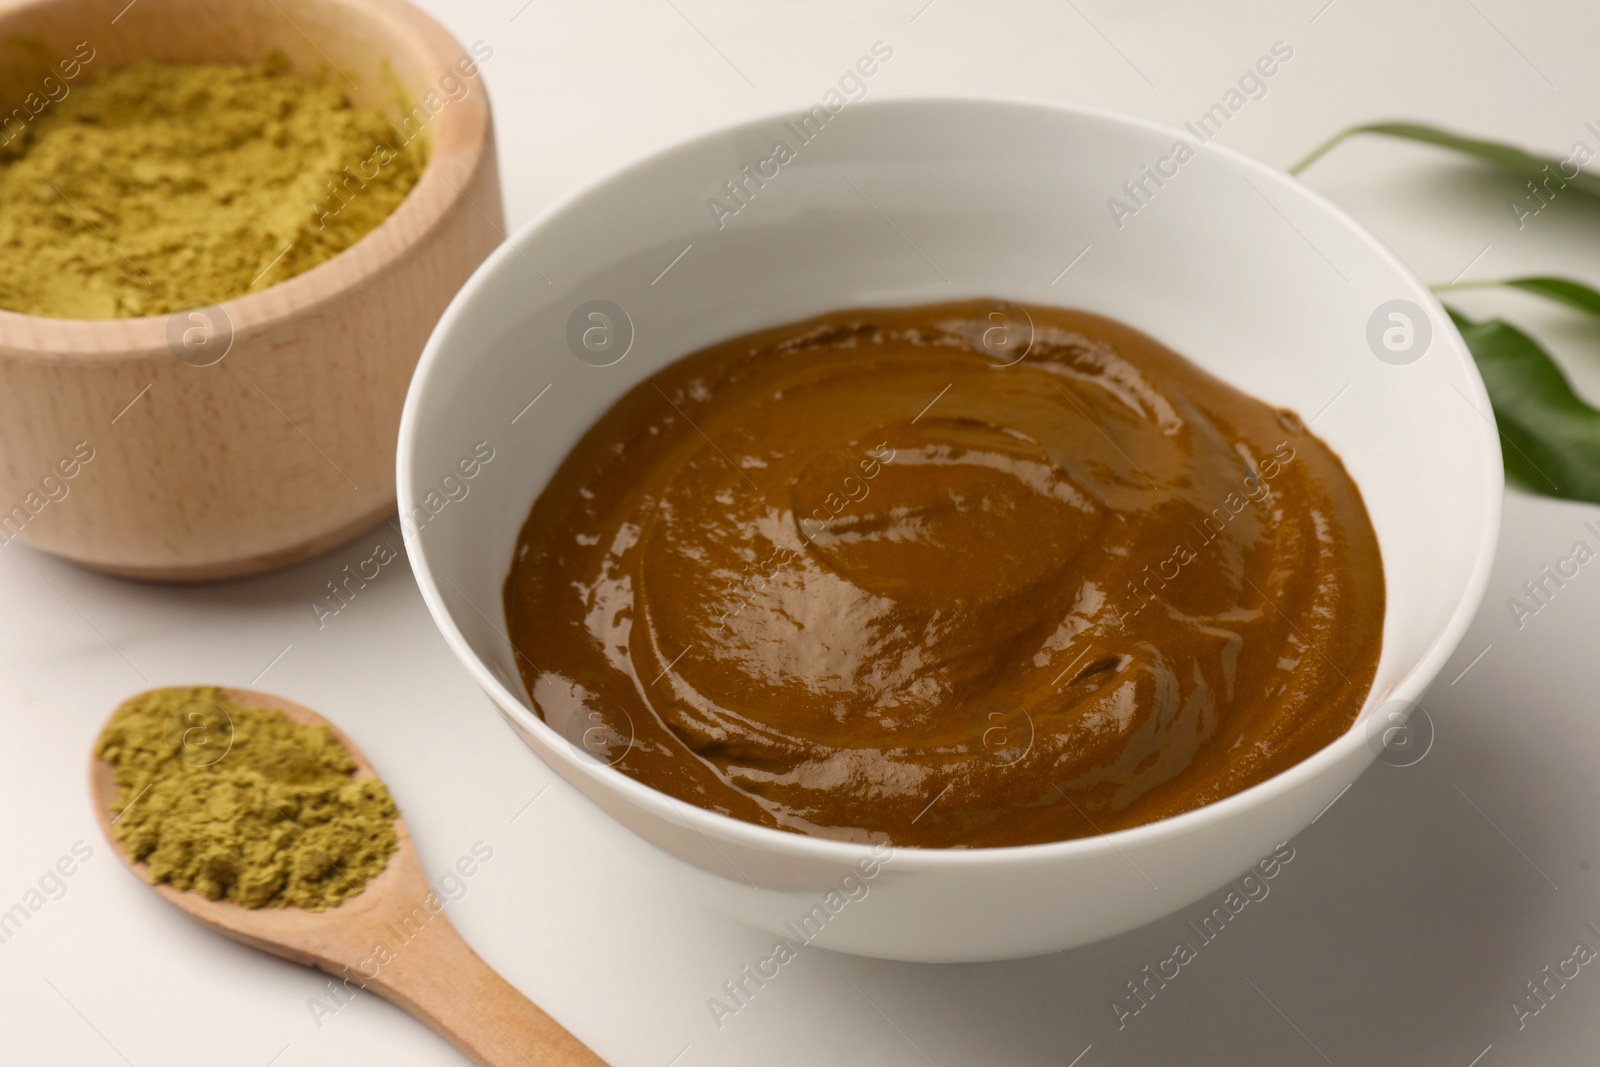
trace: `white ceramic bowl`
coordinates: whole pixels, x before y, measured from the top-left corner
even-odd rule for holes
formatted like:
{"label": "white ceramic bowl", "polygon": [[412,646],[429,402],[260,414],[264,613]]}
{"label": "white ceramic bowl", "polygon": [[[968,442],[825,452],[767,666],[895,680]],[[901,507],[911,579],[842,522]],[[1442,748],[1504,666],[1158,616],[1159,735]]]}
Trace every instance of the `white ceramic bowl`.
{"label": "white ceramic bowl", "polygon": [[[1503,491],[1499,447],[1482,383],[1458,335],[1426,287],[1352,219],[1284,174],[1213,144],[1179,165],[1172,149],[1193,136],[1096,109],[967,96],[852,103],[802,144],[786,114],[717,132],[648,158],[548,209],[484,264],[446,313],[417,367],[401,425],[397,481],[413,564],[426,601],[447,641],[518,733],[557,773],[657,850],[662,865],[730,915],[785,936],[863,955],[926,961],[987,960],[1046,953],[1113,935],[1159,918],[1219,888],[1305,826],[1374,759],[1372,713],[1392,699],[1418,699],[1457,644],[1481,598],[1493,552]],[[626,390],[677,357],[736,334],[847,306],[903,304],[983,295],[1093,310],[1130,323],[1260,399],[1297,410],[1340,455],[1362,490],[1382,548],[1388,587],[1383,652],[1361,722],[1312,758],[1242,793],[1175,818],[1097,838],[988,850],[897,850],[867,878],[845,879],[868,848],[780,832],[688,807],[605,766],[565,740],[531,709],[506,636],[501,592],[519,529],[533,501],[581,433]],[[1373,312],[1393,299],[1413,302],[1432,328],[1427,352],[1403,366],[1376,357],[1367,339]],[[569,345],[569,320],[592,300],[611,301],[612,348],[581,360]],[[1148,167],[1168,174],[1133,202],[1122,188]],[[745,178],[743,207],[725,189],[748,165],[765,183]],[[766,163],[781,140],[795,153],[789,163]],[[1111,196],[1137,211],[1113,213]]]}

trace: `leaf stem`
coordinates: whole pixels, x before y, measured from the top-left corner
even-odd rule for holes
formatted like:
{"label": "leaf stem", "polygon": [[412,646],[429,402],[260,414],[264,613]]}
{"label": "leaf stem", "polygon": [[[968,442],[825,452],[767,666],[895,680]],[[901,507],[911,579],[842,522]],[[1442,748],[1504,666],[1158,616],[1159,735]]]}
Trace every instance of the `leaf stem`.
{"label": "leaf stem", "polygon": [[1367,127],[1359,125],[1343,130],[1326,140],[1300,161],[1288,169],[1288,173],[1293,176],[1297,176],[1336,146],[1353,135],[1364,131]]}

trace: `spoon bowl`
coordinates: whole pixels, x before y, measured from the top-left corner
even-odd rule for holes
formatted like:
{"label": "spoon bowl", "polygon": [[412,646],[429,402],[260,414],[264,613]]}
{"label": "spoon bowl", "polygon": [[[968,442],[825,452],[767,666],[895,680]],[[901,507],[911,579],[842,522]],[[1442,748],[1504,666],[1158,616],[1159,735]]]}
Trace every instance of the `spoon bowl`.
{"label": "spoon bowl", "polygon": [[[443,913],[443,901],[433,892],[403,818],[395,818],[398,846],[383,870],[358,893],[319,913],[295,907],[247,908],[228,900],[215,900],[165,884],[149,885],[149,864],[131,859],[115,836],[113,807],[119,794],[112,765],[97,756],[91,758],[89,785],[96,817],[104,834],[124,863],[161,897],[190,916],[235,940],[340,978],[351,991],[365,988],[391,1001],[433,1028],[479,1065],[538,1064],[553,1067],[603,1067],[603,1061],[490,968],[460,936]],[[355,744],[331,722],[307,708],[268,693],[228,687],[223,693],[238,704],[277,710],[296,723],[326,726],[355,760],[355,780],[377,778],[376,772]]]}

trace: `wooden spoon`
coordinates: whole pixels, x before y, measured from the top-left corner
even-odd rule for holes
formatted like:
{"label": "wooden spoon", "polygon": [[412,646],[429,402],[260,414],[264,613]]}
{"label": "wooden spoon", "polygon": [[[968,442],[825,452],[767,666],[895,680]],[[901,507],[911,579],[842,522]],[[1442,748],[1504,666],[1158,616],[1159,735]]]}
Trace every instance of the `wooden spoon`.
{"label": "wooden spoon", "polygon": [[[396,819],[399,846],[382,872],[359,893],[320,913],[289,907],[246,908],[226,900],[216,901],[160,883],[149,888],[196,919],[241,942],[349,981],[351,991],[363,987],[393,1002],[437,1031],[477,1064],[492,1067],[606,1067],[601,1059],[497,974],[467,945],[440,910],[426,906],[432,892],[403,819]],[[327,725],[356,761],[356,779],[377,777],[370,764],[345,734],[315,712],[269,693],[225,688],[228,698],[243,705],[276,709],[299,723]],[[119,796],[111,764],[92,756],[89,787],[101,829],[119,856],[148,885],[148,864],[131,860],[114,835],[112,805]],[[390,947],[390,959],[380,964],[373,953],[380,942]]]}

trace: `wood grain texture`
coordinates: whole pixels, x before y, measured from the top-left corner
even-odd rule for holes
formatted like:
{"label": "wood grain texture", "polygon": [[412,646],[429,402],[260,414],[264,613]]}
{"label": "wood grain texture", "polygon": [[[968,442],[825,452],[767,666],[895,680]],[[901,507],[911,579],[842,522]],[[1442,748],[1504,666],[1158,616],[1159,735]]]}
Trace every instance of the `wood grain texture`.
{"label": "wood grain texture", "polygon": [[[79,80],[138,59],[256,63],[269,49],[283,51],[298,74],[328,77],[355,103],[380,109],[398,123],[408,114],[431,141],[432,155],[416,187],[388,219],[350,249],[286,282],[219,305],[232,327],[233,344],[221,362],[200,367],[176,358],[169,343],[169,318],[181,336],[188,315],[89,322],[0,313],[0,543],[15,539],[104,572],[146,579],[196,582],[259,573],[321,553],[380,521],[394,506],[394,455],[403,397],[422,347],[451,296],[505,235],[490,109],[481,70],[464,77],[459,62],[477,62],[433,20],[401,0],[137,0],[0,0],[0,122],[84,41],[95,51]],[[95,458],[67,482],[56,467],[82,441]],[[39,483],[51,474],[68,492],[51,501]]]}
{"label": "wood grain texture", "polygon": [[[500,1067],[605,1067],[601,1059],[491,969],[455,931],[429,884],[403,819],[396,819],[400,845],[383,871],[356,895],[323,912],[271,907],[248,909],[228,901],[213,901],[166,884],[150,886],[161,897],[201,922],[238,941],[326,973],[384,997],[436,1030],[478,1065]],[[112,806],[118,796],[112,766],[94,757],[89,768],[92,805],[106,839],[125,864],[148,886],[148,865],[131,861],[114,836]],[[377,777],[363,754],[337,727],[311,710],[268,693],[227,688],[229,698],[241,704],[278,709],[297,722],[327,725],[356,759],[356,779]]]}

